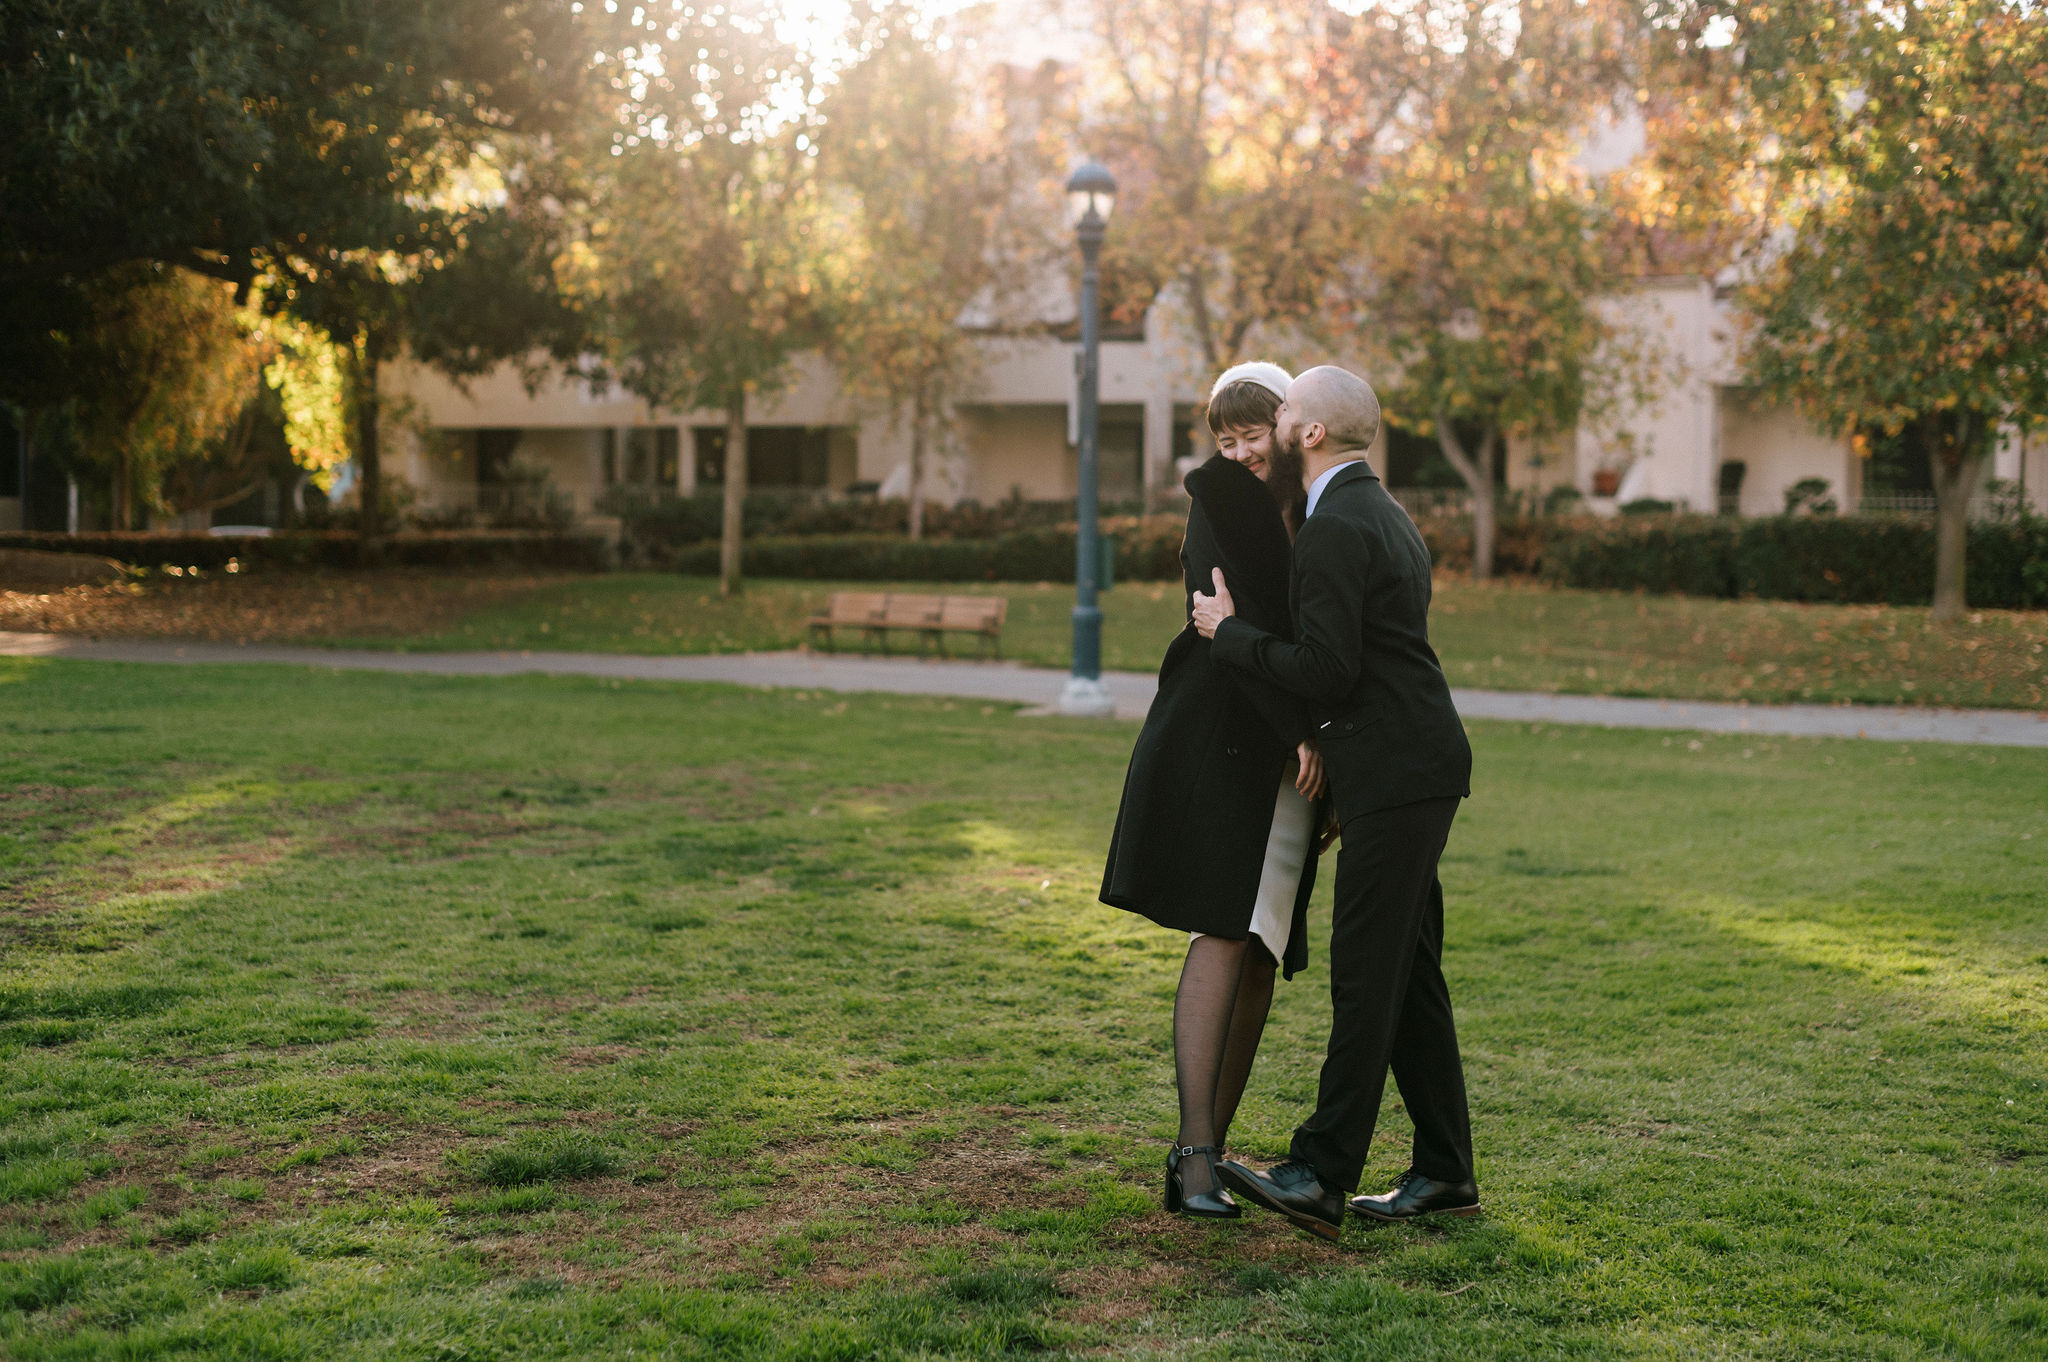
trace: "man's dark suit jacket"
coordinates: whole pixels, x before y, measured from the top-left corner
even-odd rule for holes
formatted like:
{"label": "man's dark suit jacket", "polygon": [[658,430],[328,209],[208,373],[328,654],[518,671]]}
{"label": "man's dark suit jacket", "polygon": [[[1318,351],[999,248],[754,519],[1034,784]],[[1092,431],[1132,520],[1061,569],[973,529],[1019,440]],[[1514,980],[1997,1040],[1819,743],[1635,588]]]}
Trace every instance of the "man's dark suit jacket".
{"label": "man's dark suit jacket", "polygon": [[1225,619],[1214,634],[1213,654],[1228,664],[1273,682],[1308,701],[1319,727],[1318,739],[1339,821],[1429,798],[1470,795],[1471,750],[1426,629],[1431,583],[1429,554],[1417,528],[1362,459],[1344,466],[1331,478],[1295,539],[1291,595],[1297,642],[1283,641],[1234,616]]}

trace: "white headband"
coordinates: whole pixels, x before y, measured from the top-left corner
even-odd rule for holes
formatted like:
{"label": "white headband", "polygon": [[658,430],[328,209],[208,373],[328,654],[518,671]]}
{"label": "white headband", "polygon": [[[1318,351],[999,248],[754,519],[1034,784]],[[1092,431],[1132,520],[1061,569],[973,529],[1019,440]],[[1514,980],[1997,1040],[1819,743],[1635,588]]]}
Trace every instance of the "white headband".
{"label": "white headband", "polygon": [[1293,379],[1288,372],[1277,364],[1262,361],[1242,363],[1225,370],[1214,382],[1209,395],[1212,400],[1226,386],[1237,381],[1248,381],[1262,386],[1284,400]]}

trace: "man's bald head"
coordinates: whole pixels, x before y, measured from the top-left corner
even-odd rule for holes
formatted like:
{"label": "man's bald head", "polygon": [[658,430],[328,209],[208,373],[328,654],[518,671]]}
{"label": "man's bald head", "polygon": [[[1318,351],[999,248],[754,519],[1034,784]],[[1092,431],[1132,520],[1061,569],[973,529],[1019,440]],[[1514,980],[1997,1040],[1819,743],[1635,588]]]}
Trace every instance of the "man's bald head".
{"label": "man's bald head", "polygon": [[1306,434],[1311,425],[1321,425],[1325,433],[1317,451],[1326,455],[1341,452],[1365,453],[1377,438],[1381,418],[1379,402],[1369,384],[1357,375],[1336,366],[1318,366],[1297,376],[1287,390],[1286,405],[1296,431]]}

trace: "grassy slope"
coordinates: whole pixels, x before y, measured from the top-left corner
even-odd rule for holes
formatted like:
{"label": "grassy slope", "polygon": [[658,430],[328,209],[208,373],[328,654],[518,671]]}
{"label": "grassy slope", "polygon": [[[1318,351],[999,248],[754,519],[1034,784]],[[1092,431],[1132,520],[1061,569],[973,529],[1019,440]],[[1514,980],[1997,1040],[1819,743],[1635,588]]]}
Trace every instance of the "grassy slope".
{"label": "grassy slope", "polygon": [[[1331,1251],[1261,1215],[1221,1228],[1166,1219],[1152,1200],[1172,1108],[1167,1032],[1177,939],[1092,901],[1132,725],[1029,721],[959,703],[526,678],[500,681],[0,661],[0,941],[0,1354],[43,1357],[585,1357],[854,1357],[1120,1346],[1187,1356],[2028,1357],[2048,1341],[2048,1098],[2045,753],[1476,726],[1480,775],[1448,857],[1449,969],[1460,1005],[1489,1216],[1454,1228],[1354,1229]],[[1284,988],[1235,1144],[1274,1155],[1312,1094],[1326,1005],[1321,965]],[[1393,1114],[1367,1178],[1381,1184],[1401,1167],[1403,1120]],[[1327,884],[1311,925],[1327,939]]]}
{"label": "grassy slope", "polygon": [[[1438,583],[1431,630],[1455,684],[1501,689],[1761,701],[1838,701],[2048,708],[2048,614],[1983,611],[1951,630],[1929,627],[1926,610],[1721,601],[1553,590],[1518,584],[1481,586],[1448,577]],[[521,597],[483,606],[454,625],[402,641],[406,647],[559,649],[664,653],[786,648],[801,642],[804,622],[834,588],[834,583],[757,582],[740,601],[721,600],[708,580],[622,574],[565,580]],[[1151,670],[1181,622],[1180,596],[1170,585],[1135,582],[1104,596],[1104,662],[1111,668]],[[1011,601],[1005,654],[1042,665],[1065,666],[1069,658],[1071,591],[1049,583],[938,587],[912,584],[911,590],[999,591]]]}

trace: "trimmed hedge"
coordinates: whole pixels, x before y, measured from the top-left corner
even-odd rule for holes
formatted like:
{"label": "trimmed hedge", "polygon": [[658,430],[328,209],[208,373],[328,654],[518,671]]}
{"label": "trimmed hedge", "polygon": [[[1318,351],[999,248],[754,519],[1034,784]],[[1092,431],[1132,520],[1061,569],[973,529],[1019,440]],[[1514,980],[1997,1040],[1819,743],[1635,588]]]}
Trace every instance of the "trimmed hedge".
{"label": "trimmed hedge", "polygon": [[[1574,523],[1551,538],[1542,555],[1542,577],[1555,584],[1580,588],[1841,603],[1929,604],[1933,588],[1935,529],[1928,520],[1869,517],[1778,516],[1741,520],[1717,516],[1675,515]],[[1969,526],[1965,589],[1970,605],[1991,608],[2048,607],[2048,520],[2027,520]]]}
{"label": "trimmed hedge", "polygon": [[[1558,521],[1532,516],[1514,516],[1497,522],[1495,553],[1495,573],[1510,575],[1535,575],[1539,572],[1548,535],[1554,531]],[[1434,569],[1441,572],[1465,572],[1471,569],[1473,553],[1472,519],[1469,515],[1439,515],[1425,515],[1416,522],[1429,551]]]}
{"label": "trimmed hedge", "polygon": [[[908,503],[902,499],[820,501],[808,494],[759,489],[748,492],[742,510],[742,533],[745,538],[906,534],[908,526]],[[618,488],[606,498],[603,509],[619,516],[628,552],[655,562],[671,562],[679,551],[719,539],[722,523],[722,495],[712,490],[687,497],[651,499]],[[1019,531],[1072,525],[1077,512],[1074,500],[1009,500],[989,505],[968,502],[955,506],[927,503],[923,531],[931,539],[991,539]],[[1100,511],[1105,518],[1135,518],[1136,505],[1105,504]]]}
{"label": "trimmed hedge", "polygon": [[[888,535],[812,535],[756,539],[743,543],[742,574],[755,577],[863,581],[1071,581],[1075,565],[1075,536],[1072,528],[1023,530],[988,539],[931,539],[916,541]],[[1115,577],[1120,581],[1178,580],[1181,527],[1177,524],[1167,533],[1153,520],[1122,526],[1106,524],[1103,531],[1116,537]],[[687,575],[717,575],[719,547],[714,543],[690,547],[676,555],[675,568]]]}
{"label": "trimmed hedge", "polygon": [[305,531],[263,536],[222,536],[136,532],[105,532],[73,535],[43,532],[0,533],[0,547],[89,554],[144,568],[182,567],[219,570],[233,558],[243,571],[380,566],[453,567],[538,567],[598,571],[610,566],[611,550],[605,537],[557,532],[459,532],[406,534],[387,537],[375,555],[367,558],[355,533],[342,531]]}

